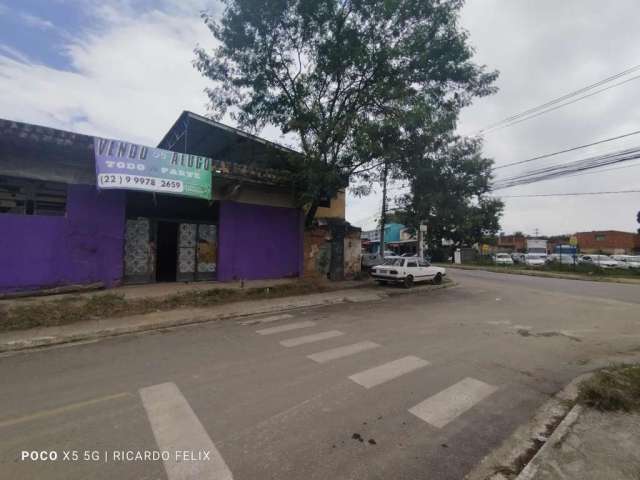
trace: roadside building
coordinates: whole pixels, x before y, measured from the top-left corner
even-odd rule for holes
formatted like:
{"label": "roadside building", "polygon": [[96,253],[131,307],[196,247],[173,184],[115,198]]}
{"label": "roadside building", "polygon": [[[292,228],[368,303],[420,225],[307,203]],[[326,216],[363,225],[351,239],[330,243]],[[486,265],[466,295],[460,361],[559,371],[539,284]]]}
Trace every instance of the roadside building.
{"label": "roadside building", "polygon": [[521,234],[515,234],[513,235],[500,235],[498,238],[497,251],[506,252],[525,252],[526,248],[526,237]]}
{"label": "roadside building", "polygon": [[[189,112],[183,112],[156,148],[0,119],[0,292],[41,289],[66,285],[100,284],[108,287],[128,283],[215,280],[221,281],[292,277],[302,276],[304,269],[304,211],[295,204],[286,172],[287,161],[295,152],[271,142]],[[337,198],[328,199],[317,214],[344,220],[344,194]]]}
{"label": "roadside building", "polygon": [[640,234],[636,233],[611,230],[603,231],[579,232],[575,234],[580,252],[585,253],[624,254],[628,254],[640,252]]}
{"label": "roadside building", "polygon": [[[385,249],[392,251],[396,254],[417,253],[417,240],[415,235],[405,225],[397,223],[389,223],[385,225],[384,243],[385,241]],[[380,242],[380,228],[362,231],[362,242],[363,250],[368,253],[378,253]]]}

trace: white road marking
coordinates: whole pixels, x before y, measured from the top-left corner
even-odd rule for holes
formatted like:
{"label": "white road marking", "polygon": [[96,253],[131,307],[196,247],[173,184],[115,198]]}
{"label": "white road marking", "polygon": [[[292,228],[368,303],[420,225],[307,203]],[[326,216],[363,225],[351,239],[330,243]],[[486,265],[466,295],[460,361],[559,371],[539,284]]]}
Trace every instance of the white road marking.
{"label": "white road marking", "polygon": [[517,330],[532,330],[533,328],[532,326],[520,325],[514,325],[510,327]]}
{"label": "white road marking", "polygon": [[323,363],[348,356],[379,347],[379,344],[369,341],[361,342],[332,349],[310,355],[306,357],[318,363]]}
{"label": "white road marking", "polygon": [[[227,465],[188,403],[174,383],[165,383],[139,389],[140,395],[159,449],[170,453],[169,460],[163,461],[168,480],[197,480],[201,479],[232,480],[233,476]],[[186,461],[181,458],[177,458],[177,452],[192,451],[195,457],[201,452],[208,452],[209,459]]]}
{"label": "white road marking", "polygon": [[414,356],[408,356],[384,364],[355,374],[350,376],[349,379],[368,389],[389,381],[423,367],[430,365],[428,361],[422,359]]}
{"label": "white road marking", "polygon": [[244,326],[258,324],[275,322],[276,321],[288,319],[293,318],[293,315],[289,314],[283,314],[279,315],[276,315],[262,318],[254,319],[238,322],[239,324]]}
{"label": "white road marking", "polygon": [[511,325],[511,321],[505,320],[493,320],[491,321],[486,321],[487,324],[494,325]]}
{"label": "white road marking", "polygon": [[280,333],[298,329],[306,328],[315,326],[317,324],[312,321],[303,321],[305,322],[300,322],[288,324],[276,327],[272,327],[255,331],[260,335],[268,335]]}
{"label": "white road marking", "polygon": [[461,381],[423,401],[410,409],[409,412],[426,422],[438,428],[442,428],[450,422],[496,391],[498,388],[475,379],[471,378],[466,378]]}
{"label": "white road marking", "polygon": [[299,337],[289,339],[281,341],[280,344],[285,347],[292,347],[304,344],[311,343],[343,335],[345,333],[335,330],[330,331],[322,332],[315,334]]}

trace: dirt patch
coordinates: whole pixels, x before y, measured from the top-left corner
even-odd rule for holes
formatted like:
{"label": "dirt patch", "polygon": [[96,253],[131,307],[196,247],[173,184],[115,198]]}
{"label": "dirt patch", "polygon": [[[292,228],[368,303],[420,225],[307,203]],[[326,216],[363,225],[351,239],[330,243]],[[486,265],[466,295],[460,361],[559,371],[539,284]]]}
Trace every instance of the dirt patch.
{"label": "dirt patch", "polygon": [[206,290],[185,292],[161,298],[147,298],[126,300],[123,295],[110,293],[94,295],[90,297],[65,297],[57,300],[0,308],[0,331],[6,331],[68,324],[91,319],[111,318],[191,307],[203,307],[246,300],[266,299],[313,293],[319,293],[332,290],[331,286],[316,282],[297,282],[264,288],[250,288],[238,290],[214,288]]}
{"label": "dirt patch", "polygon": [[544,338],[557,337],[564,337],[577,342],[581,342],[581,339],[561,332],[550,331],[546,332],[534,333],[529,330],[523,329],[518,329],[517,332],[520,335],[524,337],[540,337]]}
{"label": "dirt patch", "polygon": [[640,411],[640,365],[615,365],[597,372],[578,386],[578,392],[577,403],[603,411]]}

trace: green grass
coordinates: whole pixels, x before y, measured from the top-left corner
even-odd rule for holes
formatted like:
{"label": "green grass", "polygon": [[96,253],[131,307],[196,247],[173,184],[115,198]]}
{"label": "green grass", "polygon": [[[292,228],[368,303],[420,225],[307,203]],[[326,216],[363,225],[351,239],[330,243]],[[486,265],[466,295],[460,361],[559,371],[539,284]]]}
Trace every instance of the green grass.
{"label": "green grass", "polygon": [[37,302],[0,309],[0,331],[18,330],[37,327],[56,326],[87,320],[118,317],[192,307],[203,307],[238,301],[265,299],[320,292],[331,290],[331,286],[311,281],[309,282],[296,282],[264,288],[228,289],[213,288],[205,290],[185,292],[161,298],[147,298],[128,300],[122,295],[113,293],[97,294],[87,298],[70,296],[55,300]]}
{"label": "green grass", "polygon": [[490,271],[499,272],[530,275],[535,275],[540,273],[552,276],[555,274],[564,275],[568,277],[579,278],[593,280],[615,281],[619,280],[622,281],[627,280],[640,281],[640,269],[605,269],[594,266],[582,264],[572,265],[566,265],[554,263],[539,267],[526,266],[522,264],[506,265],[497,265],[490,261],[481,259],[473,262],[468,262],[461,265],[449,265],[453,267],[464,268],[466,267],[486,269]]}
{"label": "green grass", "polygon": [[577,403],[603,411],[640,411],[640,365],[615,365],[599,371],[579,385]]}

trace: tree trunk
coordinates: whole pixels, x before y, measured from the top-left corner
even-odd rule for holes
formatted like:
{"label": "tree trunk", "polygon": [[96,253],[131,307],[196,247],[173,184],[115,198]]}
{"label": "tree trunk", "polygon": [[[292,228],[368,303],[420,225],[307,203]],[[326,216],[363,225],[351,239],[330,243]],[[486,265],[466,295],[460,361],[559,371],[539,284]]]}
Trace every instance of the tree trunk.
{"label": "tree trunk", "polygon": [[319,202],[316,200],[314,200],[311,205],[308,211],[307,212],[305,219],[305,228],[308,228],[312,226],[317,210],[319,206]]}

